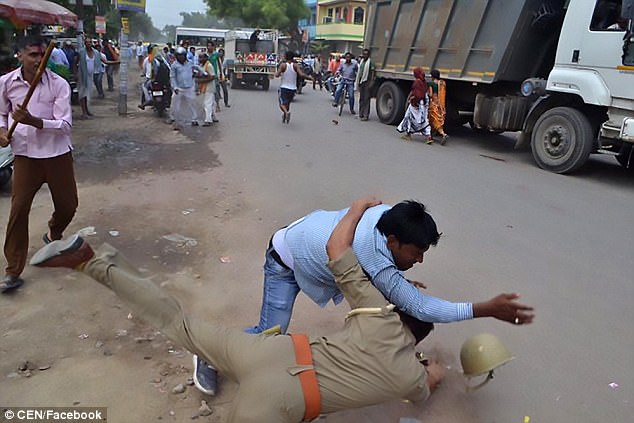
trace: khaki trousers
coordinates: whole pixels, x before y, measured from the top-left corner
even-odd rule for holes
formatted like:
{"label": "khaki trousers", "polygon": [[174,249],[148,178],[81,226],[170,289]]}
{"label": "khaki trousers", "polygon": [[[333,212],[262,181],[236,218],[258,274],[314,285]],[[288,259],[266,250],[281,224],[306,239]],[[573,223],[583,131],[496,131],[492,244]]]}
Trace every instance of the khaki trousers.
{"label": "khaki trousers", "polygon": [[131,266],[119,252],[108,244],[104,244],[86,265],[83,271],[111,290],[132,309],[133,313],[161,332],[169,339],[196,354],[212,365],[222,374],[238,383],[239,388],[229,415],[228,422],[237,423],[287,422],[302,422],[305,408],[303,396],[291,338],[285,335],[273,336],[246,334],[240,329],[231,329],[215,324],[187,317],[178,302]]}
{"label": "khaki trousers", "polygon": [[43,184],[47,183],[51,194],[54,206],[54,211],[48,223],[53,240],[61,239],[63,232],[73,219],[78,203],[77,190],[74,174],[72,153],[68,153],[52,158],[36,159],[23,156],[15,156],[12,188],[11,209],[7,226],[4,248],[4,253],[7,260],[6,275],[19,276],[23,271],[26,261],[29,244],[29,215],[34,197]]}

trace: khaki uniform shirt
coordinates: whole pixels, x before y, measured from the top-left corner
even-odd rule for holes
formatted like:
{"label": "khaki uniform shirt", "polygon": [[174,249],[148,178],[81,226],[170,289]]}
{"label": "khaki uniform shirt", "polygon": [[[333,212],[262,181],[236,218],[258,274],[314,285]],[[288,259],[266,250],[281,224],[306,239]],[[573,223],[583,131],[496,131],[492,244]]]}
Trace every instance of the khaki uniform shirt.
{"label": "khaki uniform shirt", "polygon": [[338,260],[329,262],[329,266],[344,296],[352,309],[368,307],[384,307],[383,312],[370,314],[364,313],[351,316],[346,321],[342,330],[332,335],[311,339],[310,343],[321,396],[322,414],[344,409],[362,407],[401,398],[416,401],[425,400],[429,395],[426,370],[415,356],[415,340],[409,329],[404,327],[397,313],[386,309],[387,303],[384,297],[370,282],[360,266],[352,249],[348,249]]}

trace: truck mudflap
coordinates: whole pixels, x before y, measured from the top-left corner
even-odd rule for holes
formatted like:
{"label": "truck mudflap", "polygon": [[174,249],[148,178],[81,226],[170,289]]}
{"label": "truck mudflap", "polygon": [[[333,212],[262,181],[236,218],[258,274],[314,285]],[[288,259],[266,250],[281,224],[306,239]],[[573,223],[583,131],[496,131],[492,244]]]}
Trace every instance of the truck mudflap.
{"label": "truck mudflap", "polygon": [[476,97],[473,121],[476,128],[484,128],[495,131],[517,131],[522,129],[526,117],[531,104],[530,99],[526,97],[510,96],[488,96],[480,92]]}

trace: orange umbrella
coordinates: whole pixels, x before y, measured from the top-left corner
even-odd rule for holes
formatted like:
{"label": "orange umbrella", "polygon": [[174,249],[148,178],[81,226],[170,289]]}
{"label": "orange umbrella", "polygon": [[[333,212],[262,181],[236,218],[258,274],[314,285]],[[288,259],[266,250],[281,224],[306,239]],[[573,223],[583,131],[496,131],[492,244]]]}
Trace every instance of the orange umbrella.
{"label": "orange umbrella", "polygon": [[67,27],[76,27],[78,19],[76,15],[61,5],[45,0],[0,0],[0,16],[9,19],[17,28],[22,28],[31,24],[44,24],[48,25],[57,24]]}

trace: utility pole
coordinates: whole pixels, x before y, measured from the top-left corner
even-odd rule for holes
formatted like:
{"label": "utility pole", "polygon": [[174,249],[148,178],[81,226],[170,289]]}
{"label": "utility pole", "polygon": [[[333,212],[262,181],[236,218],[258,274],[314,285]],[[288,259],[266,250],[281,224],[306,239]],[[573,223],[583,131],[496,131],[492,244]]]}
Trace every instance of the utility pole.
{"label": "utility pole", "polygon": [[120,9],[121,20],[120,43],[119,41],[120,49],[120,65],[119,74],[120,78],[119,83],[119,96],[118,111],[119,115],[126,115],[127,113],[128,74],[128,70],[130,57],[129,58],[128,37],[129,30],[128,11]]}
{"label": "utility pole", "polygon": [[83,0],[76,0],[76,13],[78,18],[77,35],[78,50],[81,49],[83,44],[82,35],[84,31],[83,12]]}

